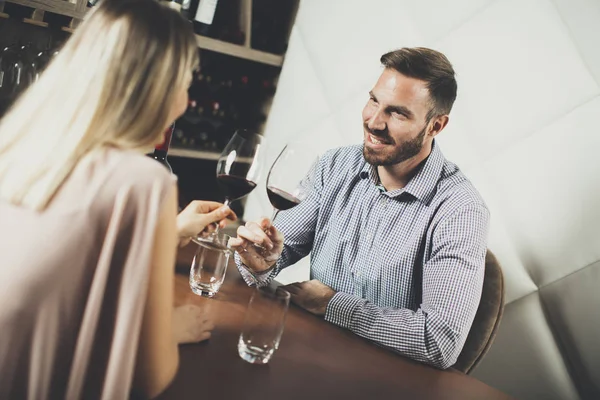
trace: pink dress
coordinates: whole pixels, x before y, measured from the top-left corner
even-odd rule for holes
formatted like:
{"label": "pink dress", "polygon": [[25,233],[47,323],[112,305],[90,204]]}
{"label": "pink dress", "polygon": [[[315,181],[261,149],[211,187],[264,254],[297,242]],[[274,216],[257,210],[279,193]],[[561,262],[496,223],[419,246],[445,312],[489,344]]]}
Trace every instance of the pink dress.
{"label": "pink dress", "polygon": [[161,164],[139,153],[107,148],[81,161],[42,213],[0,202],[0,399],[77,399],[81,398],[124,399],[129,397],[147,289],[155,227],[162,204],[176,181]]}

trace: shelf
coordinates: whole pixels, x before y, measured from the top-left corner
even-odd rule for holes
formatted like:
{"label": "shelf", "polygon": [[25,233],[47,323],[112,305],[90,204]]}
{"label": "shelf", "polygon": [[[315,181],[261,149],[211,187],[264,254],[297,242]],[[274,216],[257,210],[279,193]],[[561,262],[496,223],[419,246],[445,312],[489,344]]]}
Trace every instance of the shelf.
{"label": "shelf", "polygon": [[[257,62],[278,67],[282,67],[284,56],[253,49],[249,45],[249,39],[245,45],[239,45],[207,37],[196,34],[196,43],[199,48],[211,51]],[[78,19],[82,19],[87,12],[87,8],[66,0],[58,0],[53,2],[46,0],[3,0],[7,2],[29,7],[39,10],[45,11]],[[66,27],[62,30],[72,32],[76,26]],[[9,17],[4,13],[0,13],[0,17]]]}
{"label": "shelf", "polygon": [[4,0],[8,3],[12,3],[57,14],[82,19],[86,13],[87,7],[82,7],[87,3],[82,3],[82,6],[65,0],[58,2],[54,2],[52,3],[41,0]]}
{"label": "shelf", "polygon": [[[221,153],[207,151],[188,149],[179,148],[175,147],[171,147],[168,152],[168,156],[180,157],[198,159],[203,160],[216,161],[220,159]],[[236,162],[251,163],[255,160],[249,157],[247,158],[240,158],[236,159]]]}
{"label": "shelf", "polygon": [[252,49],[251,48],[222,41],[203,36],[196,35],[196,41],[199,48],[233,56],[236,57],[274,66],[281,66],[283,63],[283,56]]}
{"label": "shelf", "polygon": [[219,159],[221,153],[217,153],[208,151],[195,150],[178,148],[170,147],[168,154],[169,156],[173,156],[191,158],[206,160],[211,160],[215,161]]}

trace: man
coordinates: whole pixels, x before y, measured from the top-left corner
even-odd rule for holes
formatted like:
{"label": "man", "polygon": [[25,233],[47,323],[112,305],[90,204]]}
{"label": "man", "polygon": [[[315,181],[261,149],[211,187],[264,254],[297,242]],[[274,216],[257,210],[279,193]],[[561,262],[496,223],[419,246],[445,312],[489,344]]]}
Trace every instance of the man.
{"label": "man", "polygon": [[229,243],[237,250],[236,261],[248,283],[266,284],[285,268],[311,253],[311,281],[287,285],[293,303],[359,335],[391,348],[403,355],[443,369],[455,363],[467,337],[479,303],[483,281],[489,213],[479,194],[456,166],[445,159],[434,139],[447,125],[457,88],[452,66],[443,54],[427,48],[404,48],[383,55],[380,60],[385,69],[369,94],[369,99],[363,110],[364,144],[329,151],[321,160],[316,175],[314,188],[308,198],[295,208],[280,213],[275,227],[266,218],[258,223],[250,222],[238,229],[238,236]]}

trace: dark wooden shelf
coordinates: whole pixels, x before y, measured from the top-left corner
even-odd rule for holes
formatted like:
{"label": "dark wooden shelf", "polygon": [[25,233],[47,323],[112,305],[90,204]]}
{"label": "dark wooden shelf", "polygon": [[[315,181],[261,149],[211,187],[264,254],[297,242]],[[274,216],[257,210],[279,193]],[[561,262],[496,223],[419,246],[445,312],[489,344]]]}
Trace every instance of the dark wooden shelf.
{"label": "dark wooden shelf", "polygon": [[196,41],[199,48],[216,52],[265,64],[275,66],[281,66],[283,63],[283,56],[252,49],[252,48],[198,35],[196,35]]}
{"label": "dark wooden shelf", "polygon": [[174,147],[170,147],[168,155],[171,156],[190,158],[205,160],[218,160],[220,156],[220,153],[207,151],[188,149]]}
{"label": "dark wooden shelf", "polygon": [[87,11],[87,7],[86,2],[80,1],[77,3],[73,3],[69,1],[63,0],[43,1],[45,0],[5,0],[6,3],[12,3],[54,13],[57,14],[75,18],[82,19]]}

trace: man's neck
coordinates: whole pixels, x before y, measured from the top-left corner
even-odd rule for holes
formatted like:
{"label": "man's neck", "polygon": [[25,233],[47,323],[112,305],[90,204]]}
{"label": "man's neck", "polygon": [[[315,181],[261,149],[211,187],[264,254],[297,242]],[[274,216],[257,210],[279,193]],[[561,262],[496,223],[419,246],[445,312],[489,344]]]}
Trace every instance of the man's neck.
{"label": "man's neck", "polygon": [[427,159],[432,150],[432,145],[430,142],[429,146],[425,145],[421,151],[413,157],[400,163],[387,166],[378,166],[377,171],[381,183],[387,191],[392,191],[404,188],[413,177],[417,173],[422,162]]}

